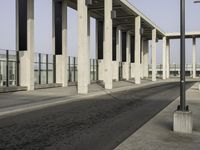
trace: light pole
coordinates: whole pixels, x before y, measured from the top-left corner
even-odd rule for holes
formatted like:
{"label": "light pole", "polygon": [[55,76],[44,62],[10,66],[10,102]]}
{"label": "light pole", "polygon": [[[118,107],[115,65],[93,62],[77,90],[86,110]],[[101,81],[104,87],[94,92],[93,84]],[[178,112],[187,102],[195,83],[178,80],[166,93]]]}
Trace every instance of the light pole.
{"label": "light pole", "polygon": [[192,112],[190,111],[188,106],[186,106],[186,100],[185,95],[186,97],[185,82],[185,0],[180,0],[180,29],[181,35],[180,33],[181,39],[180,48],[180,58],[181,62],[180,69],[181,74],[180,77],[180,105],[178,106],[178,110],[174,112],[173,124],[173,128],[174,132],[177,132],[191,134],[193,129],[193,125]]}
{"label": "light pole", "polygon": [[[180,6],[181,4],[180,9],[181,7],[180,14],[180,22],[181,38],[181,43],[180,47],[181,47],[180,53],[181,59],[181,68],[180,85],[180,107],[179,105],[178,110],[182,111],[186,111],[186,107],[185,90],[185,0],[180,0]],[[188,110],[188,107],[187,108]]]}

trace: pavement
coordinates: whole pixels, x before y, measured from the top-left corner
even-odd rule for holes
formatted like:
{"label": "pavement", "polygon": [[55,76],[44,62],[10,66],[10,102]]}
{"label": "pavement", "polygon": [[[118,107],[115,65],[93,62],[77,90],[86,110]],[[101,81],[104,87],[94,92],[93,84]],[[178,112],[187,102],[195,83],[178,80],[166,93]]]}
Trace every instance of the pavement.
{"label": "pavement", "polygon": [[103,95],[109,93],[126,90],[145,86],[158,83],[163,81],[159,79],[157,80],[159,81],[154,83],[149,80],[151,79],[145,79],[147,80],[142,80],[142,84],[140,85],[136,85],[133,80],[128,81],[124,81],[114,82],[114,88],[111,90],[105,90],[102,86],[101,84],[90,84],[89,87],[89,94],[87,95],[78,95],[76,86],[71,86],[63,88],[60,87],[56,88],[43,89],[32,91],[24,91],[16,92],[4,93],[0,93],[0,117],[12,114],[30,111],[35,109],[39,109],[68,102],[75,101],[94,96]]}
{"label": "pavement", "polygon": [[[114,149],[129,137],[139,129],[172,102],[179,97],[179,82],[175,81],[164,81],[166,82],[147,83],[142,85],[129,88],[125,87],[99,95],[95,95],[88,97],[82,98],[82,100],[72,100],[72,102],[55,105],[40,109],[35,109],[26,113],[14,114],[0,118],[0,150],[45,150],[99,150],[110,150]],[[193,82],[187,82],[187,90],[195,83]],[[164,129],[168,132],[168,124],[163,123]],[[152,135],[144,134],[140,137],[146,138]],[[151,131],[161,134],[157,128]],[[143,149],[138,146],[137,150]],[[169,138],[165,140],[174,140]],[[143,138],[138,141],[142,142]],[[129,145],[131,146],[132,141]]]}
{"label": "pavement", "polygon": [[187,91],[186,98],[188,104],[193,114],[193,117],[194,129],[192,134],[185,134],[175,133],[172,131],[173,127],[173,113],[176,109],[179,103],[180,99],[178,98],[172,103],[162,111],[145,124],[128,138],[118,146],[114,149],[117,150],[199,150],[200,148],[200,91],[198,90],[199,86],[199,83],[196,83],[194,86]]}

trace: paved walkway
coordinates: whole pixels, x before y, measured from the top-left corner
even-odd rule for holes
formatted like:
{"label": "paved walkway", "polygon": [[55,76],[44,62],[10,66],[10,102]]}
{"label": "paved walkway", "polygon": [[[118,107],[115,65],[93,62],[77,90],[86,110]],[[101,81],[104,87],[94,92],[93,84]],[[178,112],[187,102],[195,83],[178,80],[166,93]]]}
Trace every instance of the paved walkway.
{"label": "paved walkway", "polygon": [[179,102],[179,99],[178,99],[172,103],[143,126],[127,139],[116,148],[115,150],[199,150],[200,148],[200,91],[198,91],[198,83],[192,87],[192,88],[187,91],[187,100],[192,111],[193,112],[194,128],[193,134],[189,135],[175,133],[172,131],[173,125],[173,113],[176,109]]}

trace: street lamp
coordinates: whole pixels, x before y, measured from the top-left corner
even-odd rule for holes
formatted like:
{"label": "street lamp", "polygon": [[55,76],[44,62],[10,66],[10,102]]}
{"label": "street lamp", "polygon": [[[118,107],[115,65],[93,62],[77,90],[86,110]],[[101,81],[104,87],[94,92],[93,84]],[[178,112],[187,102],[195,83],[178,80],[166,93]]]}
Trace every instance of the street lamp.
{"label": "street lamp", "polygon": [[180,3],[181,7],[180,5],[181,10],[180,15],[180,22],[181,38],[181,43],[180,48],[181,48],[180,52],[181,60],[181,66],[180,70],[181,68],[180,84],[180,107],[179,105],[178,110],[183,111],[189,110],[188,109],[188,107],[186,107],[185,92],[186,94],[185,87],[185,0],[180,0]]}
{"label": "street lamp", "polygon": [[180,105],[178,106],[178,110],[174,112],[173,124],[173,128],[174,132],[187,133],[189,134],[192,133],[193,125],[192,116],[192,112],[190,111],[188,106],[186,106],[186,100],[185,95],[186,97],[185,78],[185,0],[180,0],[180,30],[181,34],[180,53],[180,64],[181,62],[180,71],[181,72],[180,79]]}

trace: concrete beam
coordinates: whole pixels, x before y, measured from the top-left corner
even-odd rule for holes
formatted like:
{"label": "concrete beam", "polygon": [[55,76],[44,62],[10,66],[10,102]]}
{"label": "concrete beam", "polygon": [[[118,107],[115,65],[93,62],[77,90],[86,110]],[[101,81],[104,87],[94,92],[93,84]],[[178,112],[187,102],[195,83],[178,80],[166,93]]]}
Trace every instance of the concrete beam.
{"label": "concrete beam", "polygon": [[157,72],[156,65],[157,65],[156,62],[156,46],[157,48],[156,44],[157,45],[156,41],[157,37],[157,33],[156,29],[153,29],[152,32],[152,81],[156,81]]}
{"label": "concrete beam", "polygon": [[[28,91],[33,90],[34,90],[34,0],[27,0],[27,51],[20,51],[20,73],[20,86],[26,86]],[[18,0],[16,0],[16,28],[17,26],[16,33],[16,50],[18,50],[19,52],[19,28],[18,30],[19,24],[19,9]],[[25,5],[24,7],[26,7]]]}
{"label": "concrete beam", "polygon": [[135,67],[134,65],[135,72],[134,70],[135,74],[135,84],[141,84],[140,72],[141,72],[140,60],[141,42],[141,35],[140,31],[141,27],[141,17],[139,16],[135,18]]}
{"label": "concrete beam", "polygon": [[193,42],[193,44],[192,48],[193,46],[192,50],[193,48],[192,52],[193,50],[192,55],[193,71],[193,78],[196,78],[196,38],[193,38],[192,42],[193,40],[192,44]]}
{"label": "concrete beam", "polygon": [[87,94],[88,92],[88,84],[89,78],[88,73],[89,63],[88,64],[89,57],[88,59],[89,54],[88,54],[89,52],[88,47],[89,49],[88,40],[88,9],[86,5],[85,6],[85,1],[77,1],[78,3],[78,93],[81,94]]}
{"label": "concrete beam", "polygon": [[167,79],[166,78],[166,49],[167,41],[166,37],[163,37],[163,57],[162,55],[163,59],[163,80]]}
{"label": "concrete beam", "polygon": [[112,32],[113,26],[112,24],[111,13],[113,5],[113,3],[112,1],[104,0],[104,75],[105,89],[111,89],[113,88],[113,84],[112,75],[113,74],[112,67]]}

